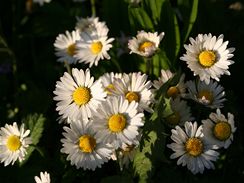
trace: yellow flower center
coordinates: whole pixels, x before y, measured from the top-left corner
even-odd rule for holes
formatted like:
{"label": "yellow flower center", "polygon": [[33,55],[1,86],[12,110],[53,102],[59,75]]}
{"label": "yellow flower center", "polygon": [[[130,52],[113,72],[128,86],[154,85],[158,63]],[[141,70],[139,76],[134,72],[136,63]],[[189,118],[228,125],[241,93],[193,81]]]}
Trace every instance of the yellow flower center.
{"label": "yellow flower center", "polygon": [[128,91],[130,92],[127,92],[125,96],[128,101],[130,102],[134,101],[138,102],[140,99],[139,95],[135,92]]}
{"label": "yellow flower center", "polygon": [[108,126],[111,131],[117,133],[117,132],[121,132],[125,127],[127,122],[126,119],[126,117],[124,115],[120,114],[115,114],[111,116],[108,120]]}
{"label": "yellow flower center", "polygon": [[111,95],[111,90],[115,90],[115,88],[113,84],[109,84],[105,89],[105,90],[107,93],[107,94]]}
{"label": "yellow flower center", "polygon": [[226,140],[230,137],[231,133],[231,127],[229,123],[222,121],[218,122],[214,127],[213,132],[216,138],[220,140],[220,141],[224,141]]}
{"label": "yellow flower center", "polygon": [[79,147],[82,152],[87,153],[91,153],[94,149],[96,146],[96,140],[92,137],[89,135],[84,135],[80,137],[79,140]]}
{"label": "yellow flower center", "polygon": [[178,124],[179,124],[180,120],[180,116],[178,112],[174,112],[174,113],[170,115],[167,117],[166,116],[166,120],[170,125],[174,125],[174,126]]}
{"label": "yellow flower center", "polygon": [[92,53],[96,55],[96,54],[100,53],[103,47],[102,43],[99,41],[98,42],[94,42],[91,44],[91,48],[90,49]]}
{"label": "yellow flower center", "polygon": [[186,141],[185,146],[185,148],[188,154],[192,156],[196,156],[195,157],[200,155],[203,151],[204,146],[201,140],[198,138],[192,137],[194,138],[190,138]]}
{"label": "yellow flower center", "polygon": [[12,135],[8,137],[6,145],[7,147],[10,151],[14,151],[18,150],[21,146],[21,142],[18,136],[14,135]]}
{"label": "yellow flower center", "polygon": [[199,62],[201,66],[209,68],[207,67],[210,67],[215,64],[216,60],[216,56],[214,52],[212,51],[202,51],[199,55]]}
{"label": "yellow flower center", "polygon": [[141,43],[139,47],[139,51],[141,52],[145,52],[147,48],[154,47],[155,45],[156,44],[150,41],[146,41],[142,43]]}
{"label": "yellow flower center", "polygon": [[92,96],[91,97],[90,89],[86,87],[78,87],[73,93],[73,99],[76,104],[80,106],[85,104],[89,102]]}
{"label": "yellow flower center", "polygon": [[171,86],[167,91],[167,96],[169,97],[176,98],[180,93],[179,89],[177,89],[179,88],[175,86]]}
{"label": "yellow flower center", "polygon": [[75,44],[72,44],[68,46],[67,50],[67,54],[71,56],[75,55],[76,48]]}
{"label": "yellow flower center", "polygon": [[199,99],[203,99],[203,98],[208,101],[208,102],[210,105],[213,101],[213,93],[211,91],[205,90],[200,91],[198,93],[198,97]]}

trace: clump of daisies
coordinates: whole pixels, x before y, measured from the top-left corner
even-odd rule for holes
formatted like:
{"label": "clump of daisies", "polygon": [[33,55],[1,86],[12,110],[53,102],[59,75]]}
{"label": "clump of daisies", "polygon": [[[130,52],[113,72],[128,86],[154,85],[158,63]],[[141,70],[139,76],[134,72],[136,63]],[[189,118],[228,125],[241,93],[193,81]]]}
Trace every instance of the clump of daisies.
{"label": "clump of daisies", "polygon": [[[69,65],[81,64],[88,69],[73,68],[64,73],[56,83],[53,100],[57,101],[56,108],[60,116],[60,121],[64,122],[61,153],[65,153],[69,162],[77,168],[93,170],[101,167],[105,163],[111,160],[117,161],[122,169],[128,167],[138,150],[143,132],[143,126],[153,118],[147,118],[155,112],[171,134],[172,143],[168,143],[167,147],[174,151],[170,158],[177,159],[177,165],[186,166],[193,174],[203,173],[205,169],[215,169],[214,162],[218,160],[220,148],[228,148],[233,140],[233,135],[236,130],[234,123],[234,117],[230,112],[226,118],[220,111],[226,99],[224,88],[219,83],[221,75],[225,74],[230,75],[228,69],[232,62],[234,48],[227,48],[228,41],[223,42],[223,34],[218,37],[207,34],[199,34],[196,39],[190,38],[190,45],[185,45],[186,53],[180,59],[184,61],[197,77],[193,80],[185,81],[187,74],[174,72],[169,69],[162,69],[159,76],[156,80],[150,81],[151,75],[138,71],[127,73],[106,72],[96,77],[92,75],[90,68],[99,64],[100,60],[110,60],[109,50],[113,47],[114,38],[108,37],[109,29],[105,22],[100,21],[98,17],[77,17],[75,30],[58,35],[54,44],[58,61],[63,62]],[[160,44],[165,35],[165,32],[147,32],[140,30],[135,37],[128,40],[127,49],[145,59],[151,59],[160,51]],[[199,109],[209,113],[209,118],[194,114]],[[216,113],[210,111],[217,108]],[[140,1],[131,1],[132,4]]]}
{"label": "clump of daisies", "polygon": [[31,138],[29,137],[30,131],[25,129],[23,123],[19,128],[16,122],[15,122],[11,125],[7,124],[6,123],[4,127],[1,127],[0,132],[0,159],[1,163],[4,163],[4,166],[8,166],[9,164],[13,164],[18,160],[20,163],[24,160],[27,153],[27,149],[32,142]]}

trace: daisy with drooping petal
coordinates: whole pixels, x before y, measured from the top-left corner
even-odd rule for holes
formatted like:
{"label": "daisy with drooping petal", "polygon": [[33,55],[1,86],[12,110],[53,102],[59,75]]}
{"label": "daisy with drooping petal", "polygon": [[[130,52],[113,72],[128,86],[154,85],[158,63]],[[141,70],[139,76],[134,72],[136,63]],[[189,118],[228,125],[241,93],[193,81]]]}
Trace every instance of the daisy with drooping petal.
{"label": "daisy with drooping petal", "polygon": [[142,72],[133,72],[135,73],[124,74],[122,79],[116,78],[114,80],[114,89],[109,91],[111,92],[111,95],[120,96],[121,96],[126,99],[130,102],[134,101],[139,103],[139,111],[141,111],[145,110],[149,112],[153,112],[153,111],[150,106],[150,105],[153,101],[153,92],[151,88],[152,84],[151,81],[147,81],[148,76],[145,74],[140,73]]}
{"label": "daisy with drooping petal", "polygon": [[162,86],[169,80],[175,76],[175,73],[172,73],[169,69],[165,70],[162,69],[161,72],[161,76],[157,79],[159,80],[154,80],[153,82],[153,86],[157,89],[158,89]]}
{"label": "daisy with drooping petal", "polygon": [[181,127],[177,126],[173,129],[170,131],[172,132],[171,139],[175,142],[170,144],[166,146],[174,151],[174,153],[169,157],[172,159],[179,158],[177,161],[177,165],[187,166],[187,167],[193,174],[200,173],[198,172],[203,173],[203,172],[205,168],[210,169],[214,169],[215,167],[212,161],[216,161],[218,157],[219,153],[213,150],[213,146],[209,144],[208,143],[204,137],[202,131],[202,126],[198,127],[197,126],[197,122],[192,123],[190,122],[186,122],[184,126],[185,127],[184,131]]}
{"label": "daisy with drooping petal", "polygon": [[173,127],[177,125],[182,126],[183,126],[186,121],[191,121],[195,118],[192,117],[191,111],[189,106],[188,106],[186,101],[182,100],[178,97],[175,99],[171,99],[170,102],[171,109],[173,113],[165,118],[165,120],[168,125]]}
{"label": "daisy with drooping petal", "polygon": [[98,17],[90,17],[84,18],[80,17],[82,18],[77,18],[76,29],[77,29],[81,32],[85,32],[89,34],[96,34],[99,32],[97,31],[104,30],[98,34],[100,35],[98,36],[107,36],[108,30],[109,32],[108,27],[107,27],[105,22],[100,22]]}
{"label": "daisy with drooping petal", "polygon": [[143,120],[144,114],[137,111],[138,103],[134,102],[136,101],[129,102],[121,97],[108,97],[107,100],[102,103],[97,110],[97,111],[93,116],[93,125],[97,132],[97,136],[101,138],[106,142],[112,144],[116,149],[123,146],[121,144],[125,143],[129,145],[133,144],[136,138],[139,133],[138,131],[140,127],[144,125]]}
{"label": "daisy with drooping petal", "polygon": [[128,44],[128,48],[131,50],[130,53],[135,53],[144,57],[150,57],[154,55],[158,48],[161,40],[162,40],[164,36],[164,32],[163,32],[158,35],[158,33],[156,32],[154,33],[142,31],[140,31],[136,34],[138,35],[129,40]]}
{"label": "daisy with drooping petal", "polygon": [[207,107],[214,109],[215,108],[219,108],[223,107],[223,103],[226,99],[224,98],[225,96],[224,88],[216,82],[212,80],[210,80],[210,82],[208,85],[204,82],[202,81],[198,81],[200,82],[196,83],[193,81],[188,81],[186,84],[187,87],[189,92],[188,97],[196,101],[197,102],[202,104],[206,106]]}
{"label": "daisy with drooping petal", "polygon": [[211,113],[209,116],[210,119],[204,120],[202,120],[203,126],[203,132],[209,142],[210,143],[216,145],[220,148],[223,147],[226,149],[227,149],[232,142],[233,140],[233,134],[236,130],[236,128],[234,124],[234,118],[233,114],[229,113],[228,114],[228,120],[221,112],[219,108],[218,110],[217,108],[216,113]]}
{"label": "daisy with drooping petal", "polygon": [[110,59],[108,52],[112,46],[111,42],[114,41],[114,38],[108,38],[107,34],[109,30],[107,28],[101,27],[100,26],[100,30],[99,30],[94,34],[95,33],[81,32],[81,34],[80,32],[81,40],[77,41],[77,53],[75,56],[79,61],[81,63],[89,64],[89,67],[92,67],[93,65],[97,66],[99,61],[105,59]]}
{"label": "daisy with drooping petal", "polygon": [[18,160],[20,162],[24,160],[25,156],[27,153],[27,149],[32,142],[30,137],[27,136],[30,134],[30,130],[26,130],[24,129],[24,125],[23,123],[19,129],[16,122],[14,122],[13,125],[5,124],[5,127],[1,127],[0,134],[0,160],[2,164],[4,161],[4,166],[6,166],[12,163],[12,165]]}
{"label": "daisy with drooping petal", "polygon": [[59,111],[59,115],[62,115],[62,118],[78,119],[82,118],[85,122],[90,118],[92,114],[92,110],[95,111],[98,105],[101,101],[105,99],[106,93],[103,88],[101,83],[102,82],[98,80],[94,82],[94,77],[90,76],[90,71],[88,68],[84,73],[83,69],[79,70],[73,67],[71,75],[66,72],[64,74],[60,79],[60,81],[57,81],[56,86],[54,93],[56,95],[54,98],[55,101],[58,101],[56,110]]}
{"label": "daisy with drooping petal", "polygon": [[210,82],[210,78],[214,79],[218,81],[222,74],[230,75],[230,72],[228,71],[229,65],[235,63],[231,60],[230,60],[233,56],[234,48],[227,48],[228,41],[223,41],[224,36],[220,35],[219,37],[213,36],[210,34],[199,34],[196,39],[190,38],[190,45],[184,45],[186,52],[180,59],[186,62],[188,66],[194,73],[194,75],[199,75],[201,81],[205,81],[208,85]]}
{"label": "daisy with drooping petal", "polygon": [[66,30],[65,34],[60,34],[57,36],[54,44],[56,52],[55,55],[59,57],[58,60],[60,62],[66,62],[69,64],[74,64],[76,63],[78,59],[73,56],[76,54],[76,41],[80,40],[80,38],[79,31],[77,30],[71,32],[67,31]]}
{"label": "daisy with drooping petal", "polygon": [[109,95],[112,93],[108,90],[113,90],[115,89],[113,84],[114,80],[114,78],[117,78],[122,79],[123,76],[122,73],[116,73],[110,72],[112,73],[106,73],[101,76],[100,76],[99,80],[100,79],[105,91],[106,91],[108,96]]}
{"label": "daisy with drooping petal", "polygon": [[34,178],[36,183],[50,183],[51,182],[50,175],[50,174],[45,171],[44,173],[42,172],[40,172],[40,177],[36,176]]}
{"label": "daisy with drooping petal", "polygon": [[62,153],[68,154],[67,159],[67,160],[71,161],[71,165],[75,165],[77,169],[79,168],[94,170],[98,167],[100,168],[103,163],[108,161],[110,159],[113,149],[111,145],[104,143],[98,135],[95,136],[95,132],[94,129],[90,123],[86,124],[79,120],[74,122],[70,123],[70,128],[68,127],[64,127],[65,133],[64,131],[63,136],[66,138],[61,139],[62,144],[63,148],[61,150]]}

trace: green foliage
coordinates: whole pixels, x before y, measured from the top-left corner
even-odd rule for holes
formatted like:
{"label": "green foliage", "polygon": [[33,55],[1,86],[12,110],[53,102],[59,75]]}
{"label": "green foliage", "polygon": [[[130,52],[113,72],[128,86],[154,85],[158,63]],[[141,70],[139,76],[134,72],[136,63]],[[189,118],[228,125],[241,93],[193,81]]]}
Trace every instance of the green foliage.
{"label": "green foliage", "polygon": [[25,129],[29,129],[31,133],[30,134],[30,138],[32,139],[32,143],[27,150],[27,154],[24,161],[20,163],[21,166],[28,161],[28,160],[32,153],[35,149],[40,152],[41,155],[43,155],[42,151],[36,146],[38,143],[42,135],[44,128],[44,123],[46,119],[45,118],[42,114],[35,114],[31,115],[28,115],[24,120],[23,118],[23,122],[25,125]]}

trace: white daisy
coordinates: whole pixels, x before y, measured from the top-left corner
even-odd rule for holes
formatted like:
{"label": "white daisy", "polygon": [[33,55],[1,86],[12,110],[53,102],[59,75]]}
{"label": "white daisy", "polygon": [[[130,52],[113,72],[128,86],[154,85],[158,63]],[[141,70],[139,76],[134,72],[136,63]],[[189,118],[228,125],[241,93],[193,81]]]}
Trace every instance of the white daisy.
{"label": "white daisy", "polygon": [[80,38],[79,31],[77,30],[71,32],[67,31],[66,30],[65,34],[60,34],[57,36],[54,44],[56,53],[54,54],[59,57],[58,60],[60,62],[66,62],[69,64],[74,64],[76,63],[78,59],[73,56],[76,54],[77,49],[76,45],[76,41],[80,40]]}
{"label": "white daisy", "polygon": [[95,132],[89,122],[86,126],[82,121],[75,121],[70,124],[70,128],[68,127],[64,127],[65,133],[64,131],[63,136],[66,138],[61,139],[62,144],[63,148],[61,150],[62,153],[68,154],[67,159],[67,160],[71,161],[71,165],[75,165],[77,169],[79,168],[83,168],[84,170],[89,169],[94,170],[98,167],[100,168],[103,163],[108,161],[109,160],[113,150],[112,146],[108,144],[105,144],[97,134],[95,137]]}
{"label": "white daisy", "polygon": [[227,149],[233,140],[233,134],[236,130],[236,128],[234,124],[234,116],[230,113],[228,113],[228,119],[222,114],[221,113],[220,109],[218,109],[217,108],[216,113],[211,113],[209,116],[210,119],[204,120],[202,120],[203,126],[203,132],[209,142],[209,143],[214,144],[221,148],[222,147],[224,147],[226,149]]}
{"label": "white daisy", "polygon": [[27,153],[27,149],[32,142],[30,137],[27,136],[30,134],[30,130],[26,130],[24,129],[24,125],[23,123],[19,129],[16,122],[14,122],[13,125],[5,124],[5,127],[1,127],[0,134],[0,160],[2,164],[4,161],[4,166],[6,166],[12,163],[12,165],[18,160],[20,162],[24,160],[25,156]]}
{"label": "white daisy", "polygon": [[167,147],[171,148],[174,152],[170,157],[172,159],[179,158],[177,161],[177,165],[187,166],[187,167],[193,174],[200,173],[198,172],[203,173],[203,172],[205,168],[209,169],[213,169],[215,168],[213,163],[211,162],[217,160],[219,153],[213,150],[213,148],[204,138],[202,131],[202,126],[198,127],[197,126],[197,122],[192,123],[190,122],[186,122],[184,126],[186,126],[184,130],[178,126],[171,130],[172,134],[171,139],[175,142],[167,145]]}
{"label": "white daisy", "polygon": [[112,93],[108,90],[113,90],[115,89],[113,84],[114,80],[114,78],[117,78],[122,79],[123,76],[122,73],[116,73],[110,72],[112,73],[106,73],[101,76],[100,76],[99,80],[100,79],[105,91],[106,91],[109,96]]}
{"label": "white daisy", "polygon": [[114,38],[109,38],[107,37],[108,29],[100,26],[99,30],[95,33],[81,32],[80,35],[81,36],[81,40],[77,41],[77,46],[78,50],[76,55],[75,56],[79,61],[81,63],[89,64],[89,67],[92,67],[93,65],[97,66],[99,61],[105,59],[110,59],[108,52],[112,46],[111,42],[114,41]]}
{"label": "white daisy", "polygon": [[81,118],[86,121],[90,118],[92,114],[92,110],[95,111],[98,105],[106,96],[106,92],[103,90],[102,85],[100,79],[94,82],[94,78],[90,74],[90,70],[88,69],[84,72],[81,68],[81,70],[74,68],[72,70],[72,76],[66,72],[64,74],[60,79],[60,81],[57,81],[56,86],[54,93],[56,95],[54,98],[55,101],[58,101],[56,110],[59,111],[59,115],[62,115],[62,118],[71,118],[71,120],[75,119],[79,119]]}
{"label": "white daisy", "polygon": [[136,137],[139,133],[138,134],[139,127],[144,126],[143,120],[144,114],[137,111],[138,103],[134,102],[136,101],[129,102],[121,97],[108,97],[106,101],[101,104],[97,110],[97,111],[93,116],[93,125],[97,132],[98,137],[102,138],[106,142],[112,144],[116,149],[122,146],[123,143],[130,145],[136,141]]}
{"label": "white daisy", "polygon": [[197,39],[190,38],[190,44],[188,45],[184,45],[186,52],[180,59],[186,62],[188,66],[194,73],[194,75],[199,75],[201,81],[205,81],[208,85],[211,77],[212,78],[218,81],[222,74],[230,75],[230,72],[228,71],[229,65],[230,65],[234,63],[232,60],[228,60],[233,57],[234,48],[227,48],[228,42],[228,41],[223,42],[224,35],[220,35],[218,38],[215,36],[210,35],[212,34],[200,34],[195,38]]}
{"label": "white daisy", "polygon": [[173,127],[177,125],[182,126],[183,126],[186,121],[192,121],[194,118],[192,116],[190,107],[188,106],[186,101],[182,100],[178,97],[175,99],[171,99],[170,102],[171,109],[173,113],[165,118],[166,122],[168,125]]}
{"label": "white daisy", "polygon": [[138,35],[129,40],[128,45],[129,49],[131,50],[130,53],[135,53],[142,56],[147,57],[151,57],[157,50],[159,46],[160,42],[164,36],[164,32],[163,32],[158,35],[158,33],[156,32],[154,33],[142,31],[140,31],[136,34]]}
{"label": "white daisy", "polygon": [[45,5],[43,4],[46,3],[50,3],[52,1],[50,0],[33,0],[34,3],[37,3],[41,6]]}
{"label": "white daisy", "polygon": [[175,76],[175,73],[172,73],[169,69],[167,70],[163,70],[162,68],[161,72],[161,76],[157,79],[159,80],[154,80],[153,82],[153,86],[157,89],[158,89],[162,86],[169,80]]}
{"label": "white daisy", "polygon": [[149,112],[153,112],[153,111],[150,106],[150,105],[153,101],[153,93],[152,89],[150,89],[152,85],[151,81],[147,81],[148,76],[145,74],[140,73],[142,72],[133,72],[135,73],[124,74],[122,79],[116,78],[114,80],[114,89],[110,90],[111,94],[117,96],[121,96],[126,99],[130,102],[135,101],[139,103],[139,111],[141,111],[145,110]]}
{"label": "white daisy", "polygon": [[197,102],[202,104],[208,107],[213,109],[215,108],[219,108],[223,107],[223,103],[226,99],[224,98],[225,96],[224,88],[216,82],[212,80],[209,81],[211,82],[207,85],[205,82],[201,81],[198,81],[200,82],[196,83],[193,81],[188,81],[186,84],[187,87],[189,92],[188,97],[196,101]]}
{"label": "white daisy", "polygon": [[50,183],[51,182],[50,175],[50,174],[45,171],[44,173],[42,172],[40,172],[40,177],[36,176],[34,178],[36,183]]}
{"label": "white daisy", "polygon": [[[99,36],[107,36],[107,34],[109,30],[105,22],[100,22],[98,17],[92,17],[82,18],[77,17],[76,27],[75,28],[79,30],[81,32],[85,32],[89,34],[99,34]],[[97,32],[100,31],[99,33]],[[104,31],[101,31],[102,30]]]}

